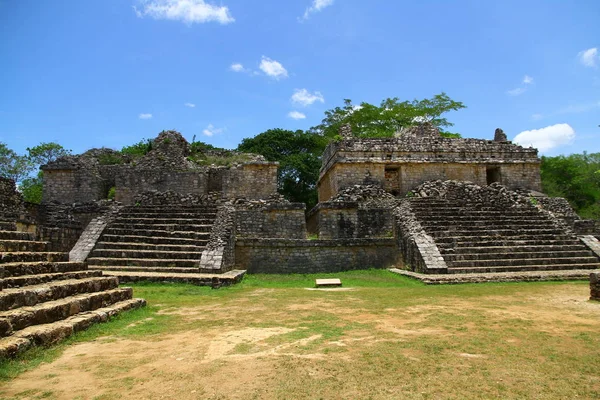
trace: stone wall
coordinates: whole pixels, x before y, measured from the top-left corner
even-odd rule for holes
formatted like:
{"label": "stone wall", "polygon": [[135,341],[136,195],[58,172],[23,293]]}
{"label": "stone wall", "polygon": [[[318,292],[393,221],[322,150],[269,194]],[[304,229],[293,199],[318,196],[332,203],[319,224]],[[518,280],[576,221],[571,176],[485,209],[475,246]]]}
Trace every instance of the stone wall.
{"label": "stone wall", "polygon": [[387,268],[397,264],[399,254],[394,239],[349,239],[327,240],[297,240],[275,239],[238,239],[236,243],[236,252],[235,256],[237,269],[245,269],[252,273],[304,273],[335,272],[358,269],[381,268]]}
{"label": "stone wall", "polygon": [[211,273],[221,273],[229,271],[233,268],[236,262],[235,259],[236,254],[235,251],[236,240],[235,229],[235,209],[231,204],[227,203],[222,205],[218,208],[217,215],[214,222],[210,238],[205,250],[203,251],[199,265],[200,272]]}
{"label": "stone wall", "polygon": [[386,181],[384,164],[345,163],[340,163],[335,165],[320,178],[317,186],[318,192],[319,202],[324,202],[329,200],[335,196],[341,191],[346,188],[355,185],[376,185],[380,187],[384,187]]}
{"label": "stone wall", "polygon": [[222,186],[223,196],[227,198],[232,198],[243,197],[251,199],[261,199],[277,193],[277,175],[278,163],[274,162],[254,162],[252,163],[246,163],[238,167],[229,169],[227,173],[222,175]]}
{"label": "stone wall", "polygon": [[600,301],[600,273],[596,272],[590,274],[590,299]]}
{"label": "stone wall", "polygon": [[16,189],[15,181],[6,178],[0,177],[0,218],[4,218],[12,220],[18,219],[24,210],[24,203],[21,195]]}
{"label": "stone wall", "polygon": [[207,193],[208,175],[204,172],[191,171],[147,170],[142,170],[130,167],[125,167],[117,173],[115,184],[116,189],[115,200],[125,204],[133,204],[133,200],[135,196],[144,192],[153,191],[163,192],[172,191],[182,194],[202,195]]}
{"label": "stone wall", "polygon": [[302,203],[292,203],[288,204],[273,204],[258,208],[240,208],[236,210],[236,236],[239,238],[249,237],[260,238],[273,238],[306,239],[305,205]]}
{"label": "stone wall", "polygon": [[316,235],[321,239],[365,238],[388,237],[394,237],[394,221],[390,208],[358,208],[361,206],[356,202],[327,202],[320,203],[308,214],[307,223],[309,233]]}

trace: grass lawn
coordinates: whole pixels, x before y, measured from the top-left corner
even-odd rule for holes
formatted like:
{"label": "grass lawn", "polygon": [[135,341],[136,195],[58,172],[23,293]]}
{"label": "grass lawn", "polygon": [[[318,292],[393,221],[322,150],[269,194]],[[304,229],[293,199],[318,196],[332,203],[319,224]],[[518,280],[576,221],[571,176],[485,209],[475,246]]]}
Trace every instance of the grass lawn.
{"label": "grass lawn", "polygon": [[[97,325],[50,349],[32,349],[18,359],[0,362],[0,397],[20,399],[307,399],[600,399],[600,302],[590,302],[588,282],[504,283],[430,286],[380,270],[311,275],[249,275],[240,285],[216,290],[188,285],[133,284],[135,296],[146,298],[150,306],[121,315],[108,323]],[[316,277],[340,277],[344,286],[339,290],[312,290]]]}

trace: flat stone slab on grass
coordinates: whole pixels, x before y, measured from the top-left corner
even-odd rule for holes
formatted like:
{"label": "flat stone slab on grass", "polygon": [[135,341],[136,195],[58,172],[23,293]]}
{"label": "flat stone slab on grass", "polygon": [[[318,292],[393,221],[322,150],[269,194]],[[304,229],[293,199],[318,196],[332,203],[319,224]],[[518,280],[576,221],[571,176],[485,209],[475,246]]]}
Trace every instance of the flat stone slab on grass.
{"label": "flat stone slab on grass", "polygon": [[342,283],[340,279],[336,278],[332,278],[328,279],[316,279],[316,286],[317,288],[326,287],[338,287],[342,286]]}

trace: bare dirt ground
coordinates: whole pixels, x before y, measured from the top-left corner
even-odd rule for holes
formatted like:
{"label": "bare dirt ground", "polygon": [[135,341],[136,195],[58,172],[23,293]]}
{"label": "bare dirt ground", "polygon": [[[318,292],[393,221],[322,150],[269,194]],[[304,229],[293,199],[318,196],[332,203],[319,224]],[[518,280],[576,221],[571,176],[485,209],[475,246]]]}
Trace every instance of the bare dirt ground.
{"label": "bare dirt ground", "polygon": [[600,393],[598,333],[600,329],[600,303],[588,301],[589,289],[581,284],[555,284],[544,286],[524,285],[505,294],[500,289],[480,296],[446,296],[439,294],[395,301],[394,289],[360,288],[350,291],[324,294],[293,289],[258,289],[232,294],[236,298],[226,302],[216,299],[185,307],[166,307],[158,312],[174,315],[187,325],[170,333],[135,339],[112,336],[70,346],[53,362],[44,364],[0,386],[1,398],[32,399],[193,399],[384,398],[432,399],[443,398],[591,398]]}

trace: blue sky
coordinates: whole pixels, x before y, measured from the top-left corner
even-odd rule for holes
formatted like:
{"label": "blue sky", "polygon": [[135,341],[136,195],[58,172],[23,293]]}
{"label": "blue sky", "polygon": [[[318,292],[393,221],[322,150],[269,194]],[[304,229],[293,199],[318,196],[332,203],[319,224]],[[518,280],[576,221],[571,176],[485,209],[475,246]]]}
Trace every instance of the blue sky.
{"label": "blue sky", "polygon": [[99,146],[118,148],[154,136],[163,129],[178,129],[190,142],[192,138],[232,149],[242,140],[271,128],[306,129],[319,123],[325,110],[341,105],[344,98],[378,104],[383,98],[420,99],[445,91],[451,98],[464,102],[468,108],[447,115],[464,137],[492,138],[495,127],[503,128],[509,138],[537,145],[548,155],[600,151],[600,3],[596,1],[484,1],[244,0],[0,0],[0,140],[19,153],[43,141],[55,141],[77,153]]}

